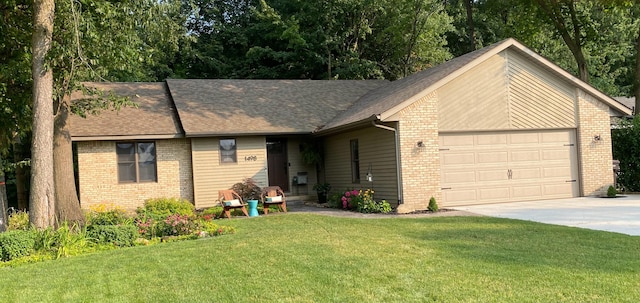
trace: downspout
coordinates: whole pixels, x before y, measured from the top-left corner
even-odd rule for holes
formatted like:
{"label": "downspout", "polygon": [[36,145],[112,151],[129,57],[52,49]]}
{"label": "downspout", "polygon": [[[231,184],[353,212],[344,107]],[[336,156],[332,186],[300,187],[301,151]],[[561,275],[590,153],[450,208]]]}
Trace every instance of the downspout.
{"label": "downspout", "polygon": [[398,134],[397,129],[383,125],[376,124],[375,121],[371,121],[372,125],[375,127],[395,132],[394,133],[395,146],[396,164],[397,183],[398,195],[398,205],[403,204],[402,183],[402,178],[400,166],[400,157],[399,138]]}

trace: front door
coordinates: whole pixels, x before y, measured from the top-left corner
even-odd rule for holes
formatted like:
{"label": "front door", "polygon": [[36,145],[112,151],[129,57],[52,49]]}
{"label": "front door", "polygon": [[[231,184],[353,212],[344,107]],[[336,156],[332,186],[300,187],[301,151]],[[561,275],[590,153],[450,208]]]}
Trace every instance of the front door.
{"label": "front door", "polygon": [[268,172],[269,186],[280,186],[283,191],[288,192],[289,188],[288,175],[287,142],[286,139],[276,138],[278,139],[267,139],[267,150]]}

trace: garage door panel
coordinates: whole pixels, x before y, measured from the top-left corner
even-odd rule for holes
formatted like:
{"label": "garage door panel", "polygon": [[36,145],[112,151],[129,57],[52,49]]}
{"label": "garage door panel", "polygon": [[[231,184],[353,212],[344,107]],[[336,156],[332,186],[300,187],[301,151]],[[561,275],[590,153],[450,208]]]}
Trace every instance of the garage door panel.
{"label": "garage door panel", "polygon": [[444,190],[442,194],[445,201],[449,201],[453,204],[462,203],[467,203],[467,201],[474,201],[478,200],[476,194],[476,189],[469,189],[467,190]]}
{"label": "garage door panel", "polygon": [[467,183],[471,183],[476,182],[476,175],[474,171],[462,171],[460,172],[446,172],[442,174],[443,179],[442,182],[448,184],[463,183],[461,184]]}
{"label": "garage door panel", "polygon": [[570,153],[567,151],[570,149],[550,149],[548,150],[543,150],[542,153],[542,159],[546,161],[555,160],[569,160],[570,158]]}
{"label": "garage door panel", "polygon": [[540,155],[540,151],[536,150],[515,150],[517,151],[512,151],[511,154],[510,162],[516,162],[535,161],[540,161],[541,157]]}
{"label": "garage door panel", "polygon": [[539,131],[488,132],[484,133],[448,135],[444,134],[440,136],[440,142],[451,145],[441,149],[441,175],[443,202],[444,206],[490,203],[571,197],[578,196],[578,182],[568,182],[577,179],[577,154],[575,142],[575,130],[547,130]]}
{"label": "garage door panel", "polygon": [[512,169],[512,180],[520,181],[525,180],[525,181],[530,180],[528,181],[536,182],[542,178],[543,178],[543,173],[541,168],[535,167],[533,168],[524,168]]}
{"label": "garage door panel", "polygon": [[[543,191],[544,195],[547,196],[561,197],[565,197],[567,192],[571,192],[573,190],[574,186],[575,183],[571,182],[557,182],[559,183],[544,184]],[[573,194],[577,195],[577,193]]]}
{"label": "garage door panel", "polygon": [[546,167],[542,169],[543,178],[549,179],[553,178],[564,179],[561,181],[563,181],[571,180],[571,167],[565,166],[559,166],[555,167]]}
{"label": "garage door panel", "polygon": [[[477,181],[480,182],[504,181],[508,180],[508,174],[506,169],[480,169],[476,171],[477,176]],[[491,184],[484,184],[488,186]]]}
{"label": "garage door panel", "polygon": [[467,152],[469,153],[455,153],[445,154],[440,157],[442,166],[443,165],[452,166],[458,165],[462,165],[475,164],[475,154],[471,152]]}
{"label": "garage door panel", "polygon": [[477,163],[480,164],[500,164],[505,163],[508,159],[508,152],[504,151],[506,152],[478,152],[477,155]]}
{"label": "garage door panel", "polygon": [[526,132],[522,132],[524,133],[514,133],[510,134],[510,138],[509,143],[512,145],[533,145],[538,146],[540,142],[540,137],[538,133],[532,132],[533,133]]}
{"label": "garage door panel", "polygon": [[496,147],[496,145],[506,145],[508,141],[508,138],[506,134],[502,134],[496,135],[497,134],[490,135],[492,134],[489,134],[485,135],[477,135],[475,145],[479,146],[483,146]]}
{"label": "garage door panel", "polygon": [[512,194],[511,198],[517,200],[521,200],[537,198],[543,198],[543,185],[517,185],[512,187]]}
{"label": "garage door panel", "polygon": [[510,192],[509,187],[496,187],[492,188],[479,188],[478,190],[478,194],[479,200],[483,201],[483,200],[487,201],[488,200],[501,200],[508,199],[510,194]]}

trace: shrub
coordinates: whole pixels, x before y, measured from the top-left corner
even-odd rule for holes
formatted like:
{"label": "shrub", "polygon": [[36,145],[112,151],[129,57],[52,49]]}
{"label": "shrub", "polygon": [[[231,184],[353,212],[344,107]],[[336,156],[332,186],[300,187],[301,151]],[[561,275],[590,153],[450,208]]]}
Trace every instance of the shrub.
{"label": "shrub", "polygon": [[193,216],[182,215],[178,214],[173,214],[168,217],[164,220],[159,223],[158,229],[158,236],[164,237],[165,236],[177,236],[188,235],[194,233],[196,225],[195,225]]}
{"label": "shrub", "polygon": [[87,225],[108,225],[131,224],[132,220],[128,214],[122,209],[117,207],[109,208],[102,205],[92,206],[87,214]]}
{"label": "shrub", "polygon": [[35,242],[34,235],[33,231],[17,230],[13,230],[0,234],[0,259],[3,261],[7,261],[29,255],[30,253],[34,251]]}
{"label": "shrub", "polygon": [[350,209],[355,210],[362,213],[387,213],[392,210],[390,204],[385,200],[378,202],[373,199],[374,190],[368,189],[364,191],[360,190],[356,190],[346,191],[341,198],[342,206],[343,209]]}
{"label": "shrub", "polygon": [[28,230],[30,227],[29,217],[28,212],[22,211],[18,211],[13,213],[8,216],[8,221],[7,230]]}
{"label": "shrub", "polygon": [[87,228],[87,236],[95,242],[101,244],[111,244],[122,247],[129,246],[133,246],[134,242],[138,236],[137,228],[132,225],[92,225]]}
{"label": "shrub", "polygon": [[437,212],[439,208],[437,203],[434,197],[431,197],[429,201],[428,210],[435,212]]}
{"label": "shrub", "polygon": [[174,214],[185,215],[190,216],[195,214],[195,208],[193,204],[187,200],[175,198],[156,198],[146,200],[143,208],[139,208],[135,211],[140,215],[144,215],[152,218],[157,221],[161,221]]}
{"label": "shrub", "polygon": [[617,193],[618,193],[615,187],[611,185],[608,188],[607,193],[607,197],[616,197]]}
{"label": "shrub", "polygon": [[211,207],[203,210],[203,211],[199,213],[200,218],[204,219],[205,220],[210,220],[217,217],[220,217],[223,211],[223,207],[221,206],[214,206],[216,207]]}
{"label": "shrub", "polygon": [[640,115],[637,115],[631,120],[620,119],[618,123],[618,127],[612,129],[612,145],[613,159],[620,160],[620,170],[617,181],[619,186],[629,192],[636,192],[640,191],[640,159],[637,152],[640,147]]}
{"label": "shrub", "polygon": [[255,200],[260,199],[261,191],[260,187],[256,183],[252,178],[245,178],[240,182],[235,184],[230,188],[240,195],[245,202],[248,200]]}
{"label": "shrub", "polygon": [[327,200],[328,203],[328,207],[333,208],[342,208],[342,200],[341,202],[342,193],[334,193],[330,195]]}

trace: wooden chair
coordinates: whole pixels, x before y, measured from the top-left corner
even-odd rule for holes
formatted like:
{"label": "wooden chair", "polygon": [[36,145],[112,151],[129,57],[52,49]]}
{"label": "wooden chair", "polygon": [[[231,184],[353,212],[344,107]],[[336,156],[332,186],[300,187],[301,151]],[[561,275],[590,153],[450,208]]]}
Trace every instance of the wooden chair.
{"label": "wooden chair", "polygon": [[269,206],[273,205],[277,205],[283,212],[287,213],[286,202],[286,198],[284,193],[279,186],[269,186],[271,187],[266,187],[262,189],[261,200],[263,204],[264,212],[265,215],[268,214],[268,210]]}
{"label": "wooden chair", "polygon": [[223,207],[223,211],[227,218],[231,219],[230,210],[240,208],[244,214],[244,215],[248,217],[248,213],[246,207],[247,204],[245,204],[240,195],[233,190],[229,189],[230,190],[219,190],[219,200]]}

